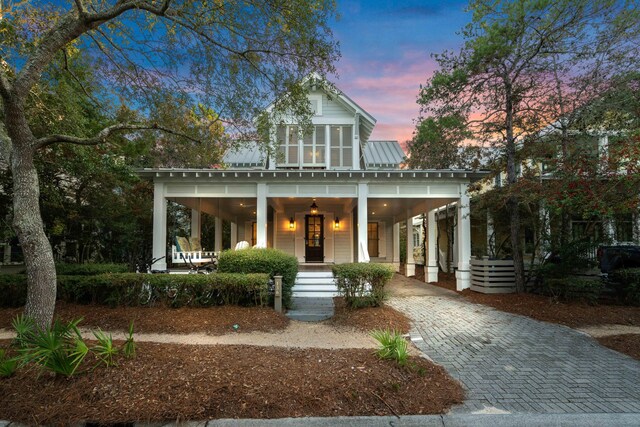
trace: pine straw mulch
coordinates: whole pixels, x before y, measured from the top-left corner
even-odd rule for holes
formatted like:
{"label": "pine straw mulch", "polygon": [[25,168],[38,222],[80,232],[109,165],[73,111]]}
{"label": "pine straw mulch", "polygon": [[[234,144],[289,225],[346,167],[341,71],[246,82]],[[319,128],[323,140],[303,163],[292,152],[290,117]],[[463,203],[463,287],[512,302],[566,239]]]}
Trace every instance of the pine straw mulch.
{"label": "pine straw mulch", "polygon": [[619,335],[614,335],[597,338],[597,341],[602,345],[617,351],[628,355],[636,359],[640,360],[640,334],[623,334]]}
{"label": "pine straw mulch", "polygon": [[354,309],[348,308],[345,303],[344,298],[340,297],[334,297],[334,316],[326,321],[329,324],[339,326],[346,326],[367,332],[378,329],[384,330],[386,329],[395,330],[404,334],[408,333],[410,328],[410,320],[402,313],[388,306],[384,305],[377,307],[370,307]]}
{"label": "pine straw mulch", "polygon": [[[81,326],[113,331],[120,330],[127,330],[130,320],[134,321],[135,331],[139,333],[165,333],[169,334],[194,333],[204,333],[212,335],[220,335],[234,331],[233,325],[238,325],[238,332],[264,331],[265,332],[283,330],[288,326],[289,320],[285,315],[275,312],[272,308],[264,307],[248,307],[226,306],[203,308],[171,308],[159,306],[155,307],[124,307],[110,308],[105,306],[72,304],[59,301],[56,304],[55,316],[65,321],[83,317]],[[23,308],[0,308],[0,328],[11,328],[11,323],[15,316],[23,312]]]}
{"label": "pine straw mulch", "polygon": [[449,377],[444,369],[421,358],[410,358],[411,368],[400,367],[393,361],[379,359],[369,350],[286,349],[270,347],[236,346],[199,346],[139,343],[136,359],[122,359],[116,368],[101,368],[70,378],[52,377],[46,373],[38,377],[36,369],[22,370],[12,377],[0,380],[0,418],[32,425],[72,424],[84,421],[104,423],[155,422],[225,418],[280,418],[284,417],[430,414],[444,413],[451,405],[462,402],[464,394],[460,385]]}

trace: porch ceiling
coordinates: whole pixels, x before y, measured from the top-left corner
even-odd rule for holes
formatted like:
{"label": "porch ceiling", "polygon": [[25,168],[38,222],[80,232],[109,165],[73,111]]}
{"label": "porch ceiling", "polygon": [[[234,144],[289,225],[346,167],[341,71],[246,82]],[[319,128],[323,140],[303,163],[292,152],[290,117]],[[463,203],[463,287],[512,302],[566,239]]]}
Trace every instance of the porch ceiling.
{"label": "porch ceiling", "polygon": [[[377,219],[396,222],[404,221],[409,216],[415,216],[457,201],[458,199],[452,198],[411,199],[405,198],[368,198],[368,216],[371,221]],[[168,199],[192,209],[198,209],[210,215],[233,221],[243,221],[255,219],[256,198],[190,198],[172,198]],[[332,212],[337,215],[343,215],[350,214],[357,206],[357,198],[319,197],[315,198],[321,212]],[[268,199],[268,204],[277,212],[289,211],[302,212],[308,212],[314,198],[309,197],[277,197]]]}

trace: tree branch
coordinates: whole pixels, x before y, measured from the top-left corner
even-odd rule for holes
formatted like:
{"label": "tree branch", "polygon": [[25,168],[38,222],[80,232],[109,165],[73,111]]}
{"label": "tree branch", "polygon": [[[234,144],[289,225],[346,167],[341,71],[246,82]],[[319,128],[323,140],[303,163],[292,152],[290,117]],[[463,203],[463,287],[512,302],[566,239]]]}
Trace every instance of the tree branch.
{"label": "tree branch", "polygon": [[11,91],[11,84],[9,81],[4,67],[5,67],[6,63],[2,57],[0,57],[0,94],[3,98],[7,98]]}
{"label": "tree branch", "polygon": [[120,123],[109,126],[100,131],[96,136],[89,138],[83,138],[67,135],[56,134],[41,138],[36,141],[36,148],[42,148],[54,144],[64,142],[79,145],[97,145],[106,142],[107,138],[116,133],[125,131],[144,130],[156,130],[185,138],[193,142],[201,142],[201,141],[183,133],[156,123],[148,124],[124,123]]}

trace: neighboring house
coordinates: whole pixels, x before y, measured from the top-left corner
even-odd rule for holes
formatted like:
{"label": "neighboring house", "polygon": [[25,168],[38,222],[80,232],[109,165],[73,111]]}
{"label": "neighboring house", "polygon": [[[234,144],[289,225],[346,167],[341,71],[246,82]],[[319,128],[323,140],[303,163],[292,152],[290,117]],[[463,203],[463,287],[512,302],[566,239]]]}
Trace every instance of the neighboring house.
{"label": "neighboring house", "polygon": [[[326,264],[373,261],[393,264],[398,271],[400,263],[400,223],[412,224],[415,216],[426,213],[428,220],[428,247],[425,279],[430,282],[437,280],[435,216],[438,208],[454,203],[458,205],[456,232],[460,242],[456,245],[457,288],[462,290],[470,286],[469,262],[471,254],[468,184],[483,178],[484,173],[464,170],[414,170],[400,169],[405,155],[397,141],[369,141],[376,119],[340,91],[315,88],[311,78],[309,99],[314,113],[312,134],[302,136],[296,122],[287,119],[271,136],[279,154],[268,158],[258,144],[251,144],[227,153],[224,159],[228,169],[144,169],[139,174],[154,181],[154,216],[153,257],[161,257],[167,254],[167,201],[172,200],[193,210],[191,235],[200,236],[200,212],[215,216],[218,224],[225,220],[231,223],[231,247],[243,240],[257,247],[273,247],[296,256],[301,264]],[[413,239],[407,238],[406,275],[414,275]],[[214,251],[222,249],[222,238],[216,234]],[[162,261],[156,264],[160,268],[165,267]]]}

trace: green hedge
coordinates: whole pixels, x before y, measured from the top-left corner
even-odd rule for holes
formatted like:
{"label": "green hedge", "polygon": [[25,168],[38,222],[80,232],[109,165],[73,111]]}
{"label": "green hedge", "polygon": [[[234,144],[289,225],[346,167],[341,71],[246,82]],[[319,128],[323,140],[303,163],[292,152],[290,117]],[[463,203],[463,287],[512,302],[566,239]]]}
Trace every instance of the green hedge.
{"label": "green hedge", "polygon": [[385,297],[384,289],[393,276],[394,272],[391,266],[373,263],[351,263],[333,266],[333,273],[335,277],[338,291],[345,299],[346,304],[351,307],[380,306]]}
{"label": "green hedge", "polygon": [[228,250],[221,253],[218,259],[218,272],[231,273],[267,273],[272,277],[278,275],[283,276],[283,305],[287,308],[291,307],[292,290],[298,270],[298,262],[296,257],[275,249],[269,248],[252,248],[243,250]]}
{"label": "green hedge", "polygon": [[[267,301],[269,276],[265,274],[232,274],[188,275],[118,273],[87,276],[57,276],[57,296],[59,300],[74,303],[87,304],[91,303],[115,306],[135,306],[157,304],[162,304],[173,307],[192,306],[207,306],[228,304],[239,305],[265,305]],[[23,306],[26,298],[26,277],[19,275],[1,275],[0,280],[0,306]]]}
{"label": "green hedge", "polygon": [[0,274],[0,307],[19,307],[25,305],[26,301],[26,290],[27,276],[23,274]]}
{"label": "green hedge", "polygon": [[632,305],[640,306],[640,268],[633,268],[629,269],[623,269],[615,271],[610,274],[610,279],[618,298],[620,302]]}
{"label": "green hedge", "polygon": [[545,283],[546,292],[551,295],[565,301],[585,301],[591,304],[596,304],[602,293],[604,285],[600,279],[583,279],[571,277],[556,279],[548,279]]}
{"label": "green hedge", "polygon": [[79,264],[61,263],[56,265],[56,272],[58,275],[77,276],[81,276],[96,275],[110,273],[125,273],[131,271],[126,264],[111,264],[107,263],[103,264],[93,263]]}

